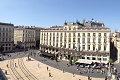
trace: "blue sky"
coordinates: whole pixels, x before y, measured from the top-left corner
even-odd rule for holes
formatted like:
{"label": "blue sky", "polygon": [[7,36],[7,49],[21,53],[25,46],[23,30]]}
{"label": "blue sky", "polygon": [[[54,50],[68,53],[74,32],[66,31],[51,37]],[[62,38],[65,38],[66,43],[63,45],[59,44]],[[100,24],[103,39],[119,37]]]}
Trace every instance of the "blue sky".
{"label": "blue sky", "polygon": [[113,31],[116,29],[120,30],[120,0],[0,0],[0,22],[10,22],[14,24],[15,26],[18,25],[25,25],[23,26],[33,25],[43,27],[49,27],[55,25],[64,25],[62,24],[66,21],[65,20],[69,22],[77,21],[75,20],[77,19],[82,22],[82,19],[85,18],[86,20],[87,21],[93,18],[96,20],[104,22],[104,23],[107,27],[111,28],[111,31]]}

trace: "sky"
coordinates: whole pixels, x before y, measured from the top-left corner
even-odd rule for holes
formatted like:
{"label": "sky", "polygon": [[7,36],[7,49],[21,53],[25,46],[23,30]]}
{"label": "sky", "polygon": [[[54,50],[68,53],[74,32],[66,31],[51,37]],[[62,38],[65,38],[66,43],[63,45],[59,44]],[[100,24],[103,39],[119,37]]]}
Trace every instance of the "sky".
{"label": "sky", "polygon": [[76,22],[77,18],[81,23],[83,19],[86,19],[86,21],[91,20],[93,17],[94,19],[95,20],[100,21],[104,23],[106,27],[107,27],[111,28],[111,32],[113,32],[115,29],[120,30],[120,0],[0,0],[0,22],[12,23],[13,24],[16,26],[20,26],[18,25],[25,26],[30,26],[45,27],[45,28],[56,25],[63,25],[66,19],[67,22]]}

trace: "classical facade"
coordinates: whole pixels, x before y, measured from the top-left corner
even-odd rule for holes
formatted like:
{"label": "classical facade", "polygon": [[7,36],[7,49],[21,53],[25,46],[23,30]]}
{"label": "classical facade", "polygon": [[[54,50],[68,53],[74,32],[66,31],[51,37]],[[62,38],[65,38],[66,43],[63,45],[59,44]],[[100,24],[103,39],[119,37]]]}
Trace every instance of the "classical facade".
{"label": "classical facade", "polygon": [[13,50],[14,38],[14,25],[10,23],[1,23],[0,21],[0,46],[2,46],[2,51],[5,52],[9,52]]}
{"label": "classical facade", "polygon": [[77,23],[71,22],[65,22],[63,26],[53,26],[49,28],[47,28],[43,30],[41,30],[40,39],[40,50],[46,52],[50,53],[55,54],[61,58],[69,59],[70,57],[74,58],[77,57],[81,59],[92,60],[99,60],[105,62],[107,62],[109,60],[110,46],[109,40],[110,32],[110,28],[105,27],[104,23],[92,20],[87,22],[84,21],[82,24],[78,21],[75,22]]}
{"label": "classical facade", "polygon": [[31,48],[36,46],[35,37],[35,30],[34,29],[22,26],[15,26],[14,31],[14,43],[17,47],[24,48]]}
{"label": "classical facade", "polygon": [[119,63],[120,63],[120,32],[118,31],[113,32],[115,33],[111,33],[111,58],[115,61]]}

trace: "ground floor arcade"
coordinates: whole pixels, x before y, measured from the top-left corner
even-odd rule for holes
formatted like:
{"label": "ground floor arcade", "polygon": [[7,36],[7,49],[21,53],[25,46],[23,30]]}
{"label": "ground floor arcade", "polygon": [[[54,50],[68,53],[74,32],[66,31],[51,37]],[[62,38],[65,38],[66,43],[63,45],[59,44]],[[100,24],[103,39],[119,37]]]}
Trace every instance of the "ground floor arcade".
{"label": "ground floor arcade", "polygon": [[40,45],[40,51],[43,52],[47,52],[48,53],[57,55],[59,59],[67,59],[65,60],[70,59],[70,57],[74,59],[75,58],[89,60],[98,60],[104,62],[105,62],[109,60],[109,53],[105,52],[101,52],[91,51],[79,51],[71,49],[67,49],[56,47],[44,45]]}

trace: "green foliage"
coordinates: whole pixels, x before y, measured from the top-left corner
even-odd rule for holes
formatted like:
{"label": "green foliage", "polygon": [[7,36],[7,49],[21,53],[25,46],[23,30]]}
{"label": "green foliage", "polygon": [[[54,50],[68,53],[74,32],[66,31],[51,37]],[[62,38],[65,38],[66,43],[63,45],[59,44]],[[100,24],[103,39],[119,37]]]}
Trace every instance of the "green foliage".
{"label": "green foliage", "polygon": [[108,62],[110,63],[113,63],[113,60],[111,59],[110,58]]}
{"label": "green foliage", "polygon": [[72,64],[72,58],[70,58],[69,63],[70,64]]}
{"label": "green foliage", "polygon": [[78,62],[78,58],[74,58],[73,62],[74,60],[74,64],[77,60]]}

